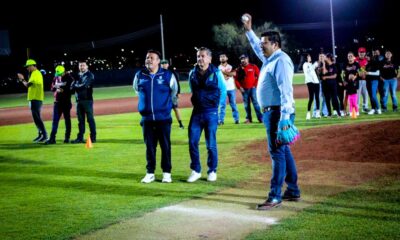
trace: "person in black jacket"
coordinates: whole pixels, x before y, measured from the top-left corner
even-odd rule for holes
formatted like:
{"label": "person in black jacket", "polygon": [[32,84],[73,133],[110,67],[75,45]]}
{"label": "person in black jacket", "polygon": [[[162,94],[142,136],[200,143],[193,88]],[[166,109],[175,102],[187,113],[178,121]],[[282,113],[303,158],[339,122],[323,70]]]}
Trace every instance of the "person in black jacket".
{"label": "person in black jacket", "polygon": [[71,84],[71,90],[75,92],[76,102],[76,110],[78,119],[78,123],[79,131],[76,139],[70,143],[85,143],[84,137],[85,129],[85,115],[86,115],[90,130],[90,137],[92,142],[95,143],[96,141],[96,127],[93,110],[93,89],[94,75],[88,70],[88,66],[86,61],[79,61],[79,72],[77,80]]}
{"label": "person in black jacket", "polygon": [[52,82],[51,89],[54,93],[53,121],[52,126],[52,131],[49,139],[44,144],[56,144],[56,136],[60,119],[62,115],[64,116],[65,126],[65,134],[64,143],[69,143],[71,131],[71,122],[70,111],[72,106],[71,99],[71,84],[74,80],[70,74],[66,72],[64,66],[58,65],[55,69],[55,76]]}

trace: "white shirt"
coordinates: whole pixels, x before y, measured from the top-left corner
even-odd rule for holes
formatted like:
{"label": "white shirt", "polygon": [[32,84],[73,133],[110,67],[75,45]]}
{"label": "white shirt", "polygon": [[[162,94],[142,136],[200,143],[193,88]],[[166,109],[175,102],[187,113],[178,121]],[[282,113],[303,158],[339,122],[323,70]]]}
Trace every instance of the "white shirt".
{"label": "white shirt", "polygon": [[303,65],[303,70],[305,77],[305,82],[306,84],[309,83],[319,84],[319,80],[318,78],[315,70],[317,65],[307,62],[306,61]]}
{"label": "white shirt", "polygon": [[[234,90],[236,89],[235,86],[234,78],[233,77],[225,76],[224,74],[225,83],[227,92],[228,91]],[[224,67],[221,63],[218,67],[221,71],[227,72],[231,72],[232,70],[232,66],[229,64],[228,64],[225,66]]]}

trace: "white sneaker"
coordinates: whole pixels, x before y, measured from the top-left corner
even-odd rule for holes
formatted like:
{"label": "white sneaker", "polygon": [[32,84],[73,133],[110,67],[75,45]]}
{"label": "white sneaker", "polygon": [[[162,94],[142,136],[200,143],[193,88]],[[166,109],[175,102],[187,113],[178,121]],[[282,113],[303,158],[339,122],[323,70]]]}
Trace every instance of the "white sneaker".
{"label": "white sneaker", "polygon": [[376,114],[382,114],[381,108],[380,110],[379,108],[376,112]]}
{"label": "white sneaker", "polygon": [[197,173],[197,172],[193,170],[191,173],[191,174],[187,180],[187,182],[194,182],[201,178],[201,173]]}
{"label": "white sneaker", "polygon": [[345,113],[342,109],[340,112],[342,117],[347,115]]}
{"label": "white sneaker", "polygon": [[359,116],[361,114],[358,112],[356,112],[356,116]]}
{"label": "white sneaker", "polygon": [[143,183],[150,183],[154,181],[155,179],[155,175],[150,173],[147,173],[143,179],[140,181]]}
{"label": "white sneaker", "polygon": [[372,115],[375,114],[375,109],[371,109],[368,113],[368,115]]}
{"label": "white sneaker", "polygon": [[211,172],[208,174],[207,181],[213,182],[217,180],[217,176],[216,172]]}
{"label": "white sneaker", "polygon": [[162,182],[165,183],[170,183],[172,182],[171,173],[167,173],[165,172],[164,171],[163,176]]}
{"label": "white sneaker", "polygon": [[311,119],[311,115],[310,112],[307,112],[306,116],[306,120],[310,120]]}
{"label": "white sneaker", "polygon": [[334,110],[332,116],[338,116],[338,114],[336,110]]}
{"label": "white sneaker", "polygon": [[315,118],[321,118],[320,112],[318,109],[315,114]]}

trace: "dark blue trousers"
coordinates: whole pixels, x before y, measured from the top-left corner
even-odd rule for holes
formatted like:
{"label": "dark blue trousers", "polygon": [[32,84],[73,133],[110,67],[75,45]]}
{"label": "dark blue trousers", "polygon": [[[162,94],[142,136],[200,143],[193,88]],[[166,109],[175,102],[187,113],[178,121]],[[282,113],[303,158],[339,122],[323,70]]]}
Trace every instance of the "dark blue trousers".
{"label": "dark blue trousers", "polygon": [[146,145],[146,156],[147,164],[146,168],[148,173],[154,173],[156,166],[156,154],[157,144],[160,143],[161,153],[161,167],[164,173],[170,173],[172,168],[171,161],[171,145],[170,136],[171,130],[172,118],[160,121],[146,121],[142,120],[141,124],[143,132],[144,141]]}

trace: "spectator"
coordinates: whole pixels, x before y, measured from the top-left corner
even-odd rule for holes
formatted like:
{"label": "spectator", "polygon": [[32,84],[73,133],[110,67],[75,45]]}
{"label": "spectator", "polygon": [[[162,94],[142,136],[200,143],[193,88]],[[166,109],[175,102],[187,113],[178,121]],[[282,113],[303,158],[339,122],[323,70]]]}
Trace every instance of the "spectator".
{"label": "spectator", "polygon": [[[232,71],[232,66],[227,62],[228,60],[227,54],[223,53],[219,55],[220,65],[217,67],[220,69],[224,76],[227,93],[228,100],[232,110],[232,116],[234,120],[235,124],[239,124],[239,114],[238,109],[236,103],[236,90],[234,78],[235,73],[236,72]],[[221,105],[220,110],[218,125],[223,125],[225,116],[226,102],[225,102]]]}
{"label": "spectator", "polygon": [[49,144],[56,144],[56,136],[58,128],[60,118],[64,115],[65,127],[65,132],[64,143],[69,143],[70,139],[71,131],[71,120],[70,111],[72,107],[71,98],[71,84],[74,80],[70,74],[66,72],[64,66],[58,65],[55,69],[55,76],[52,82],[51,89],[54,93],[53,119],[52,126],[52,130],[49,139],[44,143]]}
{"label": "spectator", "polygon": [[213,182],[217,180],[218,155],[216,134],[218,123],[218,109],[226,100],[226,89],[222,72],[218,68],[211,64],[212,56],[211,50],[202,46],[197,52],[197,65],[189,72],[189,84],[192,94],[191,100],[193,105],[193,109],[189,125],[189,149],[191,161],[190,167],[192,171],[186,182],[194,182],[201,178],[201,168],[199,150],[199,143],[202,131],[205,130],[205,137],[208,154],[207,160],[208,170],[208,174],[207,181]]}
{"label": "spectator", "polygon": [[86,61],[79,61],[79,73],[77,79],[71,85],[71,91],[75,92],[76,104],[77,102],[76,109],[78,120],[78,125],[79,131],[76,139],[70,143],[85,143],[84,137],[85,129],[85,117],[89,125],[90,131],[90,136],[92,143],[96,143],[96,126],[94,117],[93,106],[93,91],[94,75],[88,70],[88,66]]}
{"label": "spectator", "polygon": [[259,68],[254,64],[249,63],[249,56],[243,53],[240,57],[241,65],[236,72],[236,77],[235,82],[237,87],[240,91],[242,93],[244,106],[246,113],[246,118],[245,123],[252,123],[251,101],[253,104],[253,106],[257,116],[258,121],[261,123],[262,121],[262,116],[259,105],[257,101],[256,93],[256,89],[258,81],[259,73]]}
{"label": "spectator", "polygon": [[32,59],[27,59],[25,66],[29,73],[29,79],[30,80],[26,81],[23,74],[18,73],[18,78],[24,85],[24,86],[28,88],[27,100],[28,100],[34,122],[38,130],[38,136],[32,142],[45,142],[47,139],[47,133],[43,122],[41,118],[41,110],[44,98],[44,93],[43,78],[42,73],[38,70],[37,66],[36,61]]}
{"label": "spectator", "polygon": [[177,120],[179,124],[180,129],[184,129],[184,126],[182,122],[181,117],[180,111],[178,107],[178,102],[179,98],[180,90],[179,76],[174,69],[170,67],[168,60],[164,59],[162,60],[161,61],[161,66],[163,69],[170,70],[173,74],[175,78],[177,83],[178,89],[176,97],[176,101],[173,104],[173,109]]}

